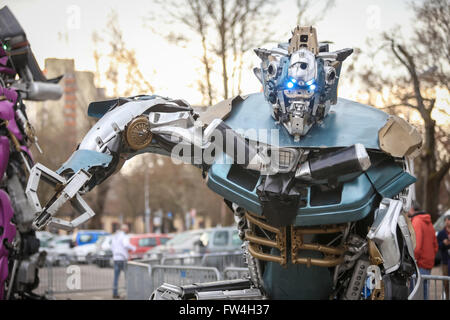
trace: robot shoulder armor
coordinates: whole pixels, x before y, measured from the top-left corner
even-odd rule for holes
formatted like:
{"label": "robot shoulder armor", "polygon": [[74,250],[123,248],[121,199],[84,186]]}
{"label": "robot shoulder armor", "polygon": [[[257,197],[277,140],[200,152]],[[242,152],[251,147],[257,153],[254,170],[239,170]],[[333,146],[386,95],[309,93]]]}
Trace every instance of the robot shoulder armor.
{"label": "robot shoulder armor", "polygon": [[200,113],[199,118],[205,125],[209,125],[212,121],[216,119],[220,119],[224,120],[229,116],[232,111],[233,107],[235,104],[245,100],[247,96],[243,96],[237,95],[237,96],[224,100],[210,107],[206,108],[206,111]]}
{"label": "robot shoulder armor", "polygon": [[395,157],[416,157],[420,152],[422,144],[422,139],[421,135],[416,128],[411,125],[405,120],[397,116],[389,116],[389,117],[385,125],[379,130],[378,134],[380,149],[385,152]]}

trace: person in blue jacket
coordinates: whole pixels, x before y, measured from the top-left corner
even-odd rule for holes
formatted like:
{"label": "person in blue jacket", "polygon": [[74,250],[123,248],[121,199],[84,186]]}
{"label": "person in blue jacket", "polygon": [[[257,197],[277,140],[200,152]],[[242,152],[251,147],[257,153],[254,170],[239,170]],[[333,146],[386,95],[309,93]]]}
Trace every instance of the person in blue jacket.
{"label": "person in blue jacket", "polygon": [[[450,265],[448,262],[449,258],[448,251],[450,248],[450,214],[445,217],[445,227],[438,233],[437,238],[439,249],[441,253],[442,274],[447,277],[450,273]],[[449,299],[450,294],[449,289],[449,281],[444,281],[445,290],[447,299]]]}

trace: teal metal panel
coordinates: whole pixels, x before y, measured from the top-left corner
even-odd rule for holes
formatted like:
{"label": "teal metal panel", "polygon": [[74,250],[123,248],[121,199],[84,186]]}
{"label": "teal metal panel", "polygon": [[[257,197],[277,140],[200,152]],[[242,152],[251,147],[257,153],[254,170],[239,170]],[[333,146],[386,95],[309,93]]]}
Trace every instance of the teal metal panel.
{"label": "teal metal panel", "polygon": [[380,195],[384,197],[391,198],[401,192],[402,190],[416,181],[416,178],[412,176],[403,170],[401,166],[394,162],[394,160],[390,158],[385,160],[370,168],[366,173],[367,176],[373,185],[376,190]]}
{"label": "teal metal panel", "polygon": [[[329,115],[324,119],[323,123],[314,125],[306,136],[300,138],[300,141],[295,142],[293,138],[282,125],[275,122],[272,116],[272,107],[265,101],[263,93],[250,94],[244,101],[235,104],[230,115],[225,121],[230,127],[236,130],[242,130],[247,138],[255,139],[251,132],[244,132],[248,129],[257,133],[261,129],[269,131],[267,138],[259,136],[258,141],[274,144],[283,147],[317,148],[332,147],[343,147],[350,146],[356,143],[362,143],[366,148],[373,149],[379,149],[378,136],[378,132],[385,124],[389,115],[382,111],[375,108],[345,99],[339,98],[337,104],[332,106]],[[270,130],[278,130],[279,136],[279,142],[271,142]]]}
{"label": "teal metal panel", "polygon": [[[371,183],[366,175],[362,174],[356,178],[343,184],[342,194],[340,203],[327,205],[313,206],[310,205],[310,188],[308,188],[308,197],[306,206],[298,209],[294,225],[299,226],[305,226],[325,224],[342,223],[359,220],[365,217],[371,212],[374,200],[377,195]],[[256,187],[252,190],[248,190],[227,178],[231,165],[229,164],[213,164],[209,171],[207,184],[209,188],[226,199],[236,203],[254,213],[262,215],[262,208],[256,191]],[[261,177],[256,185],[260,185]]]}
{"label": "teal metal panel", "polygon": [[402,191],[407,187],[412,184],[416,181],[416,178],[412,176],[405,172],[402,173],[402,174],[398,176],[391,180],[391,182],[382,188],[377,189],[377,190],[380,194],[381,195],[386,198],[391,198],[396,195],[400,193]]}
{"label": "teal metal panel", "polygon": [[122,98],[91,102],[88,106],[88,108],[87,112],[88,116],[99,119],[103,117],[112,107],[118,103],[120,99],[130,99],[130,101],[135,100],[150,100],[158,97],[160,96],[154,95],[144,95],[142,96],[133,97],[127,98]]}
{"label": "teal metal panel", "polygon": [[99,119],[105,115],[111,108],[113,105],[117,103],[117,99],[113,99],[113,100],[100,101],[92,102],[89,104],[87,114],[88,112],[88,116]]}
{"label": "teal metal panel", "polygon": [[75,173],[82,169],[88,171],[90,168],[99,166],[106,167],[109,165],[113,158],[113,156],[102,153],[90,150],[76,150],[72,155],[56,172],[60,174],[66,170],[70,169]]}
{"label": "teal metal panel", "polygon": [[343,186],[341,198],[341,202],[338,204],[315,206],[310,206],[310,190],[309,190],[307,207],[299,208],[295,221],[295,226],[307,226],[323,224],[329,224],[342,223],[360,220],[366,217],[372,211],[373,202],[376,198],[376,194],[368,178],[363,174],[351,181],[344,183]]}
{"label": "teal metal panel", "polygon": [[[332,279],[330,272],[327,268],[315,266],[307,267],[306,265],[289,263],[284,267],[277,263],[267,262],[263,276],[265,290],[271,299],[278,300],[328,300],[332,290]],[[309,251],[307,253],[303,252],[299,252],[299,257],[306,256],[316,258],[323,258],[322,253]],[[272,249],[272,254],[278,254],[276,249]]]}
{"label": "teal metal panel", "polygon": [[[262,208],[256,193],[256,187],[250,191],[227,179],[227,175],[231,168],[231,164],[214,164],[210,169],[208,175],[207,185],[211,190],[225,198],[247,209],[248,210],[257,214],[262,214]],[[260,181],[256,184],[259,185]]]}

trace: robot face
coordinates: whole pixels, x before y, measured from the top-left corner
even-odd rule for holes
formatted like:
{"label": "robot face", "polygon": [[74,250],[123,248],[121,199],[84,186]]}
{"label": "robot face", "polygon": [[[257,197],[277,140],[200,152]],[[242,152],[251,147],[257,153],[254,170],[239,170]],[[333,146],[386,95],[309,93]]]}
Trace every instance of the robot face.
{"label": "robot face", "polygon": [[254,73],[262,83],[266,100],[271,105],[273,110],[272,115],[275,120],[286,128],[296,142],[309,131],[314,124],[321,121],[327,116],[331,105],[337,103],[337,87],[342,62],[352,53],[353,49],[344,49],[330,53],[328,44],[318,42],[315,27],[296,27],[288,42],[278,44],[278,47],[270,50],[259,48],[254,51],[261,59],[261,68],[254,68]]}
{"label": "robot face", "polygon": [[317,65],[315,57],[313,53],[306,49],[300,49],[292,54],[289,63],[285,88],[284,89],[284,95],[292,102],[307,102],[301,100],[311,100],[317,88],[316,82],[317,74]]}
{"label": "robot face", "polygon": [[321,93],[320,88],[323,88],[318,81],[319,73],[324,71],[320,68],[316,56],[311,51],[306,48],[301,48],[288,55],[278,61],[278,69],[282,71],[276,74],[277,78],[273,77],[266,82],[276,81],[277,85],[275,87],[277,99],[276,103],[272,104],[275,117],[278,114],[282,120],[281,122],[291,135],[297,140],[306,134],[316,121],[317,112],[319,105],[318,101]]}
{"label": "robot face", "polygon": [[315,79],[317,75],[317,69],[316,60],[314,54],[310,51],[303,48],[291,54],[289,65],[288,72],[289,77],[296,80],[298,84],[302,85],[310,81]]}

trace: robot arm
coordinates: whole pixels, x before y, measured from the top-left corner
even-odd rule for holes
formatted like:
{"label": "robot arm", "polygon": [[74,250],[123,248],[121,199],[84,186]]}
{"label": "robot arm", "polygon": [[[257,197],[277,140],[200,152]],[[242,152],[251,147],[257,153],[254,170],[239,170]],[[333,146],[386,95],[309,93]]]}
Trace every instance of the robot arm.
{"label": "robot arm", "polygon": [[[53,100],[57,100],[63,95],[62,87],[57,83],[61,80],[62,76],[52,79],[47,79],[39,66],[29,43],[25,32],[19,22],[9,8],[6,6],[0,9],[0,42],[2,46],[0,49],[0,56],[8,51],[9,58],[1,70],[5,77],[4,81],[17,91],[21,93],[21,97],[26,100],[38,101]],[[16,79],[16,72],[20,76]]]}
{"label": "robot arm", "polygon": [[[255,149],[243,138],[232,130],[220,119],[213,120],[206,128],[196,120],[198,116],[188,104],[181,100],[173,100],[156,96],[143,96],[133,98],[116,100],[108,104],[107,102],[93,103],[89,106],[89,114],[103,115],[85,136],[77,149],[67,161],[55,172],[38,163],[32,169],[26,190],[27,195],[37,214],[32,227],[39,230],[50,224],[58,228],[70,230],[89,220],[95,214],[81,196],[89,191],[121,168],[125,161],[136,155],[147,152],[174,156],[186,161],[186,158],[193,158],[195,164],[204,165],[204,151],[218,146],[234,160],[248,168],[262,167],[263,160]],[[41,206],[37,192],[41,180],[52,185],[56,192],[45,206]],[[53,217],[67,200],[71,203],[74,210],[80,214],[74,221],[66,221]],[[238,162],[238,150],[244,150],[243,162]],[[233,141],[232,147],[227,147],[227,141]],[[187,155],[194,148],[194,156]],[[100,109],[107,111],[98,113]]]}

